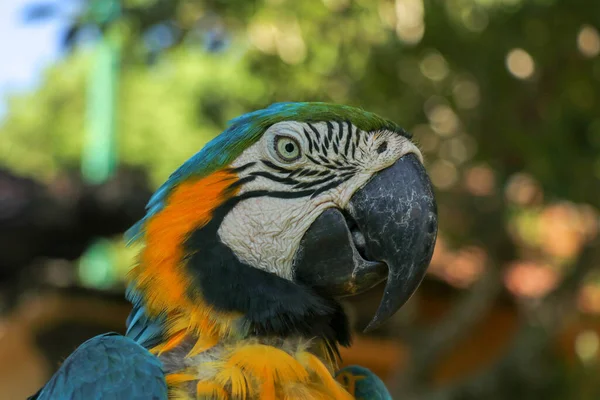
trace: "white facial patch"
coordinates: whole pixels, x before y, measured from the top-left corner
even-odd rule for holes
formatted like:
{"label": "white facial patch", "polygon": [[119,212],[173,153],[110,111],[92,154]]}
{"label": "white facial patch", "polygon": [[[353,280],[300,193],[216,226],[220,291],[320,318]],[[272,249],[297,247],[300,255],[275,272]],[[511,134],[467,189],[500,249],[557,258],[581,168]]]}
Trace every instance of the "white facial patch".
{"label": "white facial patch", "polygon": [[291,263],[304,233],[324,209],[331,207],[332,203],[313,204],[316,202],[299,199],[283,199],[267,197],[260,197],[242,201],[227,215],[221,225],[219,232],[222,241],[231,248],[240,260],[247,264],[276,274],[287,279],[292,279],[292,272]]}
{"label": "white facial patch", "polygon": [[412,142],[398,133],[389,131],[367,132],[361,131],[349,123],[323,122],[310,124],[288,121],[273,125],[264,133],[260,140],[244,151],[231,166],[240,169],[239,178],[254,179],[243,184],[238,195],[248,197],[238,203],[225,217],[218,231],[221,241],[230,248],[241,262],[291,280],[293,276],[293,260],[303,236],[310,226],[325,209],[333,207],[344,208],[354,193],[368,182],[373,174],[390,166],[405,154],[414,153],[422,161],[421,153]]}

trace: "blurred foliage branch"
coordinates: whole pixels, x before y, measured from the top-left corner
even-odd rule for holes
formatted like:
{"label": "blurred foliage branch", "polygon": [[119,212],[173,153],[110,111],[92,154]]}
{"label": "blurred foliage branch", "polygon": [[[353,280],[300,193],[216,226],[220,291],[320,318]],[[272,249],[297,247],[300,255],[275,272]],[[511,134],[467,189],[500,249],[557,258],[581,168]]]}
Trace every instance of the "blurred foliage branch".
{"label": "blurred foliage branch", "polygon": [[411,338],[407,343],[411,353],[410,362],[405,370],[398,371],[392,380],[397,388],[398,398],[409,399],[411,395],[421,399],[422,394],[416,394],[423,389],[418,386],[432,380],[437,362],[450,351],[458,340],[462,339],[485,314],[489,312],[501,291],[502,285],[497,266],[487,266],[486,271],[470,290],[463,293],[461,298],[455,302],[450,310],[442,319],[433,326],[418,329],[412,333]]}
{"label": "blurred foliage branch", "polygon": [[[136,77],[125,77],[123,83],[153,80],[154,74],[169,74],[168,69],[185,70],[187,65],[195,69],[181,79],[189,84],[193,97],[181,99],[198,106],[190,111],[200,119],[192,122],[201,126],[203,117],[214,121],[209,138],[235,113],[279,100],[318,99],[364,105],[400,122],[413,130],[456,168],[473,159],[484,160],[491,164],[501,183],[514,172],[527,171],[533,174],[553,196],[596,202],[600,197],[600,185],[586,185],[587,179],[570,179],[573,173],[598,181],[600,123],[595,112],[598,100],[593,89],[600,74],[600,61],[587,58],[577,49],[577,34],[584,24],[598,25],[599,5],[585,1],[536,0],[531,2],[490,0],[456,0],[445,2],[434,0],[384,0],[376,2],[340,0],[293,2],[280,0],[237,2],[186,0],[123,0],[123,17],[111,24],[100,19],[103,8],[79,6],[81,11],[72,18],[69,37],[76,43],[79,34],[90,29],[117,29],[129,47],[125,62]],[[198,86],[200,77],[235,63],[238,71],[226,71],[238,80],[258,80],[257,85],[236,93],[230,83],[219,85],[217,98],[201,94],[216,90]],[[532,74],[520,80],[506,70],[507,56],[514,48],[527,49],[521,64],[533,59]],[[148,55],[162,53],[160,61],[145,74],[138,75]],[[48,3],[29,11],[34,16],[50,16]],[[242,105],[234,110],[227,110],[227,103]],[[416,32],[408,32],[410,17]],[[446,164],[446,175],[456,175]],[[160,86],[173,84],[164,78]]]}

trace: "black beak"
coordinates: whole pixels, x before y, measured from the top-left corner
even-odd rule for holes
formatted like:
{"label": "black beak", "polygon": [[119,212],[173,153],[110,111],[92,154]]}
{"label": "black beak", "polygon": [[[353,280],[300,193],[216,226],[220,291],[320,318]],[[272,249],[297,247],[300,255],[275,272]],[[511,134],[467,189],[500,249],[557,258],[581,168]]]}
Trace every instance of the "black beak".
{"label": "black beak", "polygon": [[353,295],[366,291],[387,278],[384,294],[376,314],[365,330],[373,329],[389,318],[410,298],[421,282],[431,259],[437,234],[437,209],[430,181],[423,166],[414,154],[408,154],[389,167],[375,174],[368,183],[354,194],[345,210],[329,209],[322,213],[304,235],[294,262],[295,279],[329,295],[339,297]]}

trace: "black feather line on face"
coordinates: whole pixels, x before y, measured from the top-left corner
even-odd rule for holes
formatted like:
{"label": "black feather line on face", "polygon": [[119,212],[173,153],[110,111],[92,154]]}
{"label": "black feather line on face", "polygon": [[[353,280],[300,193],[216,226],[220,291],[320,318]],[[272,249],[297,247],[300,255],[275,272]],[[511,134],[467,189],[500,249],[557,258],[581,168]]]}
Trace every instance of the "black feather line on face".
{"label": "black feather line on face", "polygon": [[313,157],[307,154],[306,157],[312,162],[317,165],[322,165],[322,163]]}
{"label": "black feather line on face", "polygon": [[[328,184],[318,188],[305,189],[302,185],[314,185],[314,182],[308,182],[299,184],[297,188],[304,190],[290,191],[255,190],[246,192],[236,198],[244,199],[260,197],[268,197],[284,199],[294,199],[304,197],[310,197],[311,199],[326,191],[334,188],[343,183],[355,174],[345,174],[338,176],[336,180],[332,181],[330,180],[336,176],[328,173],[327,177],[317,182],[319,183],[330,182]],[[257,177],[248,177],[241,180],[252,180]],[[230,186],[232,187],[237,184],[235,183]]]}
{"label": "black feather line on face", "polygon": [[315,126],[310,123],[306,123],[313,132],[315,134],[316,138],[318,144],[321,144],[321,135],[317,128]]}
{"label": "black feather line on face", "polygon": [[330,142],[334,141],[333,140],[333,128],[334,130],[333,124],[329,121],[326,122],[327,130],[327,135],[326,139]]}
{"label": "black feather line on face", "polygon": [[324,156],[319,154],[319,158],[321,159],[322,163],[322,164],[326,165],[330,164],[330,160]]}
{"label": "black feather line on face", "polygon": [[329,173],[329,171],[322,171],[306,169],[302,169],[297,175],[299,177],[306,177],[315,176],[320,174],[324,172]]}
{"label": "black feather line on face", "polygon": [[303,172],[307,169],[301,168],[296,168],[291,172],[287,174],[287,177],[293,178],[291,177],[297,177],[301,176],[302,172]]}
{"label": "black feather line on face", "polygon": [[344,135],[344,128],[343,121],[338,121],[338,132],[337,136],[338,140],[338,143],[341,143],[342,140]]}
{"label": "black feather line on face", "polygon": [[329,142],[326,136],[324,139],[323,145],[322,143],[320,150],[321,154],[327,155],[328,153]]}
{"label": "black feather line on face", "polygon": [[348,152],[352,137],[352,126],[350,122],[348,120],[347,122],[347,129],[345,146],[344,150],[344,154],[346,157],[348,156]]}
{"label": "black feather line on face", "polygon": [[[322,145],[320,151],[321,152],[317,154],[319,158],[323,159],[321,160],[326,159],[322,155],[328,156],[328,151],[327,147],[324,146],[326,145]],[[327,146],[329,146],[329,143],[327,143]],[[327,139],[324,140],[327,141]]]}
{"label": "black feather line on face", "polygon": [[236,174],[242,172],[247,169],[255,165],[257,163],[255,162],[249,162],[241,166],[233,168],[230,168],[229,171]]}
{"label": "black feather line on face", "polygon": [[311,153],[313,152],[313,148],[314,146],[313,141],[310,135],[306,129],[303,129],[303,132],[305,136],[307,139],[309,146],[309,152]]}
{"label": "black feather line on face", "polygon": [[334,345],[348,346],[351,340],[348,319],[341,306],[333,299],[317,292],[310,288],[285,279],[273,274],[250,266],[240,261],[235,255],[232,250],[220,241],[217,232],[222,220],[237,203],[249,197],[256,197],[257,192],[249,192],[228,201],[214,211],[211,221],[206,226],[193,232],[184,244],[188,256],[186,260],[186,268],[200,291],[203,300],[219,311],[230,312],[240,312],[243,316],[243,325],[247,327],[251,335],[289,337],[298,335],[306,338],[319,337]]}
{"label": "black feather line on face", "polygon": [[280,177],[265,171],[258,171],[250,173],[250,176],[262,177],[270,180],[276,182],[288,185],[295,185],[301,183],[301,182],[289,177]]}
{"label": "black feather line on face", "polygon": [[293,172],[293,170],[287,169],[279,166],[267,160],[261,160],[262,163],[266,166],[276,171],[285,173],[289,173]]}
{"label": "black feather line on face", "polygon": [[311,198],[314,198],[320,194],[328,190],[332,189],[336,187],[347,180],[349,179],[347,178],[342,178],[334,181],[314,191],[314,192],[311,196]]}
{"label": "black feather line on face", "polygon": [[225,191],[225,195],[228,196],[232,195],[235,190],[243,185],[252,181],[257,178],[254,176],[247,176],[229,185]]}
{"label": "black feather line on face", "polygon": [[336,170],[341,170],[339,169],[345,166],[345,164],[340,161],[334,159],[330,161],[336,166]]}
{"label": "black feather line on face", "polygon": [[293,187],[297,189],[302,189],[309,188],[320,185],[324,183],[326,183],[335,178],[335,175],[331,174],[330,174],[324,178],[313,181],[303,182],[298,184]]}
{"label": "black feather line on face", "polygon": [[355,172],[353,171],[349,171],[347,172],[342,173],[338,176],[340,176],[340,178],[346,178],[348,179],[354,176],[355,174]]}

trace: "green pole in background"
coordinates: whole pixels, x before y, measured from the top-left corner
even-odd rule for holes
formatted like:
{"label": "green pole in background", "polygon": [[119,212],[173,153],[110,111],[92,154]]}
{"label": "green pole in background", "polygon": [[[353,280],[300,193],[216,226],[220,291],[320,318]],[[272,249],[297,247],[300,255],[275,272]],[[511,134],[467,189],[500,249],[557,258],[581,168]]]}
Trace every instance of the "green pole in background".
{"label": "green pole in background", "polygon": [[[117,128],[116,124],[117,94],[120,65],[120,44],[116,32],[105,29],[96,46],[92,69],[88,79],[86,127],[81,167],[83,179],[88,183],[99,184],[109,179],[114,173],[117,161],[117,150],[116,146]],[[97,239],[80,259],[79,270],[80,281],[85,285],[95,287],[108,287],[115,281],[114,270],[114,255],[109,241],[105,239]],[[89,11],[89,18],[99,25],[108,26],[120,16],[120,5],[118,0],[96,0],[91,3]]]}

